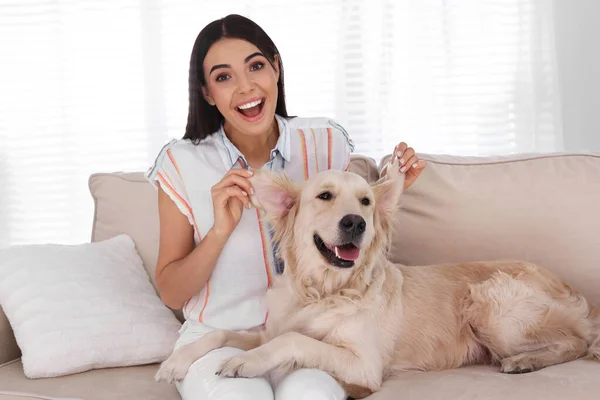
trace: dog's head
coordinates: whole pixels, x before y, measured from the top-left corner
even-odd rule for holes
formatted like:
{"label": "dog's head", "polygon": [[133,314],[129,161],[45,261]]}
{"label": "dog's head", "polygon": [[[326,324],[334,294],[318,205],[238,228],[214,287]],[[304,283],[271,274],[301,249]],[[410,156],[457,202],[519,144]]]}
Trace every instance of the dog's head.
{"label": "dog's head", "polygon": [[321,172],[299,186],[283,173],[271,173],[261,169],[250,180],[255,192],[251,199],[255,206],[263,210],[274,231],[274,239],[278,242],[285,264],[286,272],[313,283],[323,285],[328,278],[331,291],[344,286],[347,281],[361,269],[367,268],[374,262],[374,258],[384,254],[390,231],[390,223],[404,186],[404,176],[393,173],[388,175],[388,179],[372,186],[363,178],[355,173],[332,170]]}

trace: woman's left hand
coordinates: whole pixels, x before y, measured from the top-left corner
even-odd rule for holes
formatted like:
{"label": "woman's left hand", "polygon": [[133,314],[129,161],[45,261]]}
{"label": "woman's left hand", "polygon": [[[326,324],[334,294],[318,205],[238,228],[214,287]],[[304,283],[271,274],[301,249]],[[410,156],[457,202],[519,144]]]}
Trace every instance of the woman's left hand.
{"label": "woman's left hand", "polygon": [[394,161],[394,157],[399,158],[399,163],[400,173],[405,173],[405,190],[409,188],[417,179],[425,168],[426,164],[426,160],[419,160],[413,148],[408,146],[405,142],[401,142],[394,148],[394,152],[390,161],[390,163]]}

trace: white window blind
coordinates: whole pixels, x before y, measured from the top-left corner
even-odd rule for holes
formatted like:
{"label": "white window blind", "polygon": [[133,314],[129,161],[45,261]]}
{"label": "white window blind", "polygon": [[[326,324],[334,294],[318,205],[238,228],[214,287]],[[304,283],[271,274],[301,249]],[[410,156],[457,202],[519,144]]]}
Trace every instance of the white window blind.
{"label": "white window blind", "polygon": [[301,116],[327,116],[337,119],[351,134],[357,146],[356,152],[379,159],[403,139],[421,152],[479,155],[561,150],[562,140],[552,20],[552,1],[537,0],[301,0],[289,1],[263,0],[246,1],[154,0],[52,1],[0,0],[0,170],[0,246],[23,243],[77,243],[89,240],[93,208],[86,181],[93,172],[145,171],[164,142],[183,135],[187,114],[187,78],[191,47],[202,26],[231,12],[246,15],[261,25],[279,47],[283,57],[289,113]]}

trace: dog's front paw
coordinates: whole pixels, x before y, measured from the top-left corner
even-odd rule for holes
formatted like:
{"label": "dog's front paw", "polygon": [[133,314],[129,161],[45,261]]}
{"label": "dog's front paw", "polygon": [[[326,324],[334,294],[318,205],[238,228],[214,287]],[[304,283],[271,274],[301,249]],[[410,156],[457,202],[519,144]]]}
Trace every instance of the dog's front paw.
{"label": "dog's front paw", "polygon": [[260,361],[257,357],[248,356],[249,352],[241,355],[230,358],[222,363],[216,374],[221,376],[239,378],[237,377],[251,378],[264,375],[269,369],[265,367],[265,363]]}
{"label": "dog's front paw", "polygon": [[539,368],[530,357],[522,355],[515,355],[517,356],[508,357],[501,360],[501,372],[509,374],[520,374],[532,372]]}
{"label": "dog's front paw", "polygon": [[182,380],[188,372],[189,368],[193,362],[190,358],[185,356],[182,352],[175,351],[170,357],[161,364],[159,369],[155,375],[156,382],[166,382],[171,383]]}

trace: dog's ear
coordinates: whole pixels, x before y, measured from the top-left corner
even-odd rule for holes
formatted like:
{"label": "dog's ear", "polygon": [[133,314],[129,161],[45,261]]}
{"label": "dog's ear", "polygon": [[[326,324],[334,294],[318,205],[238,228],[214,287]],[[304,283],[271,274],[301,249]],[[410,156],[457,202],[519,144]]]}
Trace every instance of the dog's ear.
{"label": "dog's ear", "polygon": [[405,174],[400,173],[398,160],[396,158],[392,163],[388,164],[385,178],[373,186],[373,188],[375,195],[377,212],[384,218],[390,217],[396,210],[399,200],[404,190],[405,180]]}
{"label": "dog's ear", "polygon": [[257,170],[249,180],[255,193],[250,196],[251,203],[256,207],[264,211],[269,219],[286,217],[290,210],[298,200],[299,188],[286,174],[282,172],[274,173],[267,170]]}

